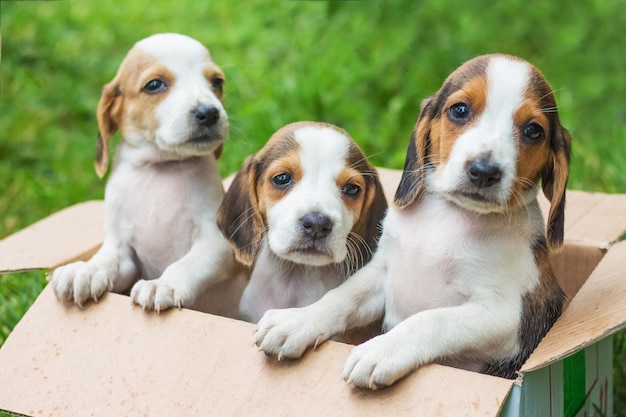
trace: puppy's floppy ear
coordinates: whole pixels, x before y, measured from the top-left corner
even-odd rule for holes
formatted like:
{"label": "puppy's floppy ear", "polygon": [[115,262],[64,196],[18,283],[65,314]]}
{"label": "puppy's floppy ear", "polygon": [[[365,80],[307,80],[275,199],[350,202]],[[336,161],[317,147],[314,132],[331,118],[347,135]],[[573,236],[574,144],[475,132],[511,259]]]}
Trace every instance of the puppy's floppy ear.
{"label": "puppy's floppy ear", "polygon": [[430,134],[432,119],[432,109],[434,105],[434,97],[429,97],[422,102],[419,116],[411,137],[407,152],[403,173],[394,198],[394,203],[399,209],[403,209],[419,198],[425,189],[425,170],[430,150]]}
{"label": "puppy's floppy ear", "polygon": [[263,239],[265,227],[264,221],[258,210],[258,199],[256,193],[256,185],[257,179],[254,156],[250,156],[245,160],[242,168],[238,171],[225,196],[218,210],[217,217],[217,224],[222,233],[230,243],[234,250],[236,259],[245,265],[249,266],[253,264]]}
{"label": "puppy's floppy ear", "polygon": [[551,156],[548,163],[542,172],[542,187],[544,194],[551,204],[548,216],[547,225],[547,239],[550,249],[556,249],[562,246],[564,237],[564,217],[566,188],[569,172],[569,168],[571,148],[571,138],[567,130],[561,126],[557,116],[550,143],[551,151]]}
{"label": "puppy's floppy ear", "polygon": [[364,176],[366,183],[366,193],[364,207],[361,216],[353,228],[353,231],[359,235],[362,239],[358,239],[355,243],[359,246],[361,258],[356,260],[356,270],[367,264],[376,250],[379,238],[382,232],[382,221],[385,215],[387,208],[387,201],[382,186],[375,168],[369,166]]}
{"label": "puppy's floppy ear", "polygon": [[97,112],[98,126],[99,130],[97,140],[97,147],[95,163],[95,169],[100,179],[104,176],[107,170],[109,162],[109,139],[119,128],[122,103],[122,99],[121,90],[118,83],[114,80],[103,88],[102,94],[98,104]]}

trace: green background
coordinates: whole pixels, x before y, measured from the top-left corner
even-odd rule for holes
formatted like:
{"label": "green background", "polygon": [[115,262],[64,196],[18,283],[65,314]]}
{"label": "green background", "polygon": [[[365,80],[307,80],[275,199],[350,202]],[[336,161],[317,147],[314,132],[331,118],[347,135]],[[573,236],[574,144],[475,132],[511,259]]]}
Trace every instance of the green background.
{"label": "green background", "polygon": [[[482,53],[501,52],[523,56],[541,69],[554,88],[563,124],[569,129],[574,139],[570,189],[626,193],[626,3],[622,0],[551,1],[521,0],[500,1],[414,0],[380,1],[193,1],[133,0],[123,1],[60,0],[56,1],[0,1],[0,18],[2,38],[0,117],[0,239],[65,206],[84,200],[102,198],[105,181],[99,180],[93,169],[96,134],[95,109],[102,86],[112,79],[127,50],[138,40],[156,32],[177,32],[191,35],[209,47],[214,59],[226,73],[225,102],[231,120],[231,136],[219,164],[224,175],[237,170],[244,157],[256,151],[279,127],[296,120],[317,120],[335,123],[350,132],[375,165],[402,169],[406,147],[422,99],[435,92],[446,76],[462,62]],[[44,285],[43,272],[0,276],[0,344]],[[615,343],[616,415],[626,415],[625,408],[624,336],[619,334]]]}

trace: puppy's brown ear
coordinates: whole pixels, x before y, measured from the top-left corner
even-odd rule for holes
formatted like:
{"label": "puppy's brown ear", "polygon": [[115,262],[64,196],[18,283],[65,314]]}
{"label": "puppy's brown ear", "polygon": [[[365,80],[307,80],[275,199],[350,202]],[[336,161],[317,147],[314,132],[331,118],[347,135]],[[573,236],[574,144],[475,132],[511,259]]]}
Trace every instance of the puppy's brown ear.
{"label": "puppy's brown ear", "polygon": [[265,227],[263,219],[258,210],[258,201],[256,193],[256,170],[254,164],[254,155],[246,159],[242,168],[238,171],[225,196],[218,210],[217,217],[217,224],[222,233],[230,243],[234,250],[236,259],[245,265],[249,266],[253,264],[263,239]]}
{"label": "puppy's brown ear", "polygon": [[107,170],[109,162],[109,139],[119,128],[122,103],[122,97],[120,88],[118,83],[114,80],[103,88],[102,94],[98,104],[97,112],[98,126],[99,130],[97,140],[97,147],[95,163],[95,169],[100,179],[104,176]]}
{"label": "puppy's brown ear", "polygon": [[430,134],[432,119],[432,111],[434,99],[431,97],[424,100],[421,105],[420,115],[413,131],[407,152],[403,173],[394,198],[394,204],[401,210],[420,198],[425,188],[425,171],[430,151]]}
{"label": "puppy's brown ear", "polygon": [[382,232],[382,221],[385,215],[387,208],[387,201],[382,186],[375,168],[369,167],[365,175],[366,185],[366,192],[364,208],[358,221],[352,229],[362,238],[356,241],[359,251],[359,259],[356,260],[356,269],[360,268],[369,262],[373,254],[376,250],[379,238]]}
{"label": "puppy's brown ear", "polygon": [[551,159],[542,172],[542,187],[544,194],[551,204],[548,216],[547,225],[547,239],[550,249],[556,249],[562,246],[564,237],[564,219],[566,187],[569,173],[569,168],[571,148],[571,138],[567,130],[562,127],[559,122],[557,115],[556,126],[553,132],[550,144],[551,148]]}

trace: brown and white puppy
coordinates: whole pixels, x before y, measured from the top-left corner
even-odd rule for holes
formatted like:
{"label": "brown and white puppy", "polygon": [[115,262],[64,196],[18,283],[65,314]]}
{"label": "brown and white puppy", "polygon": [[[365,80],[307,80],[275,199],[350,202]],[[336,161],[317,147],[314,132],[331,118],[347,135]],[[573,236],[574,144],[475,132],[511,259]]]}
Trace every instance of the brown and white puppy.
{"label": "brown and white puppy", "polygon": [[348,133],[331,124],[308,122],[298,122],[286,126],[277,131],[260,151],[247,159],[233,181],[218,212],[218,226],[234,247],[238,260],[253,268],[251,277],[241,299],[240,310],[244,318],[255,322],[270,308],[302,307],[318,300],[324,293],[340,284],[349,276],[368,262],[376,248],[381,229],[380,224],[386,210],[387,205],[377,173]]}
{"label": "brown and white puppy", "polygon": [[[393,204],[385,219],[378,249],[370,263],[314,304],[301,309],[268,311],[258,324],[255,343],[268,354],[283,357],[300,357],[306,348],[353,327],[384,317],[385,333],[354,348],[342,372],[345,379],[356,386],[374,388],[390,385],[421,365],[435,362],[500,376],[512,378],[560,314],[564,298],[548,263],[548,250],[562,246],[566,181],[569,169],[570,139],[568,132],[561,126],[553,94],[546,80],[534,66],[518,58],[504,55],[487,55],[470,60],[449,76],[437,93],[424,102],[408,148],[405,167]],[[539,181],[551,205],[547,223],[547,235],[536,197]]]}
{"label": "brown and white puppy", "polygon": [[96,170],[100,178],[107,172],[109,139],[119,129],[124,137],[118,148],[116,163],[107,183],[105,195],[105,235],[102,247],[88,262],[77,262],[56,269],[49,277],[53,289],[59,299],[81,305],[89,299],[98,300],[105,291],[124,292],[132,288],[131,300],[145,309],[159,311],[172,307],[188,307],[236,317],[239,297],[246,280],[237,275],[237,266],[232,250],[217,228],[216,214],[224,192],[216,161],[227,138],[229,129],[228,118],[222,103],[224,76],[204,46],[192,38],[176,34],[156,34],[136,43],[122,63],[115,78],[104,87],[97,111],[99,129]]}

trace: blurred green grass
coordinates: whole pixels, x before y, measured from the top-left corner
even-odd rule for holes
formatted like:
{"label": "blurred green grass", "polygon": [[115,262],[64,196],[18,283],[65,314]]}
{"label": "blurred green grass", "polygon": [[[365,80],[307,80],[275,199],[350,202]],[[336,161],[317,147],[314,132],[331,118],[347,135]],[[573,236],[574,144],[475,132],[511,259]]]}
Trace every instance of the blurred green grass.
{"label": "blurred green grass", "polygon": [[[571,131],[574,141],[570,188],[606,192],[626,192],[626,48],[626,3],[620,0],[553,1],[523,0],[462,2],[457,0],[424,1],[404,0],[374,1],[163,1],[90,2],[77,0],[0,2],[2,53],[0,76],[0,239],[65,206],[89,199],[102,198],[104,183],[93,172],[96,133],[95,110],[102,86],[112,78],[126,51],[139,39],[157,32],[183,32],[205,43],[227,76],[225,101],[231,122],[231,137],[220,163],[223,175],[234,172],[246,156],[256,151],[277,128],[296,120],[320,120],[334,123],[348,130],[376,165],[402,169],[407,142],[422,99],[436,91],[445,77],[463,61],[482,53],[501,52],[522,56],[540,67],[555,89],[563,123]],[[41,272],[0,276],[0,345],[45,284]],[[616,379],[618,388],[626,386],[625,338],[621,333],[616,339]],[[626,408],[626,389],[616,396],[621,411]]]}

